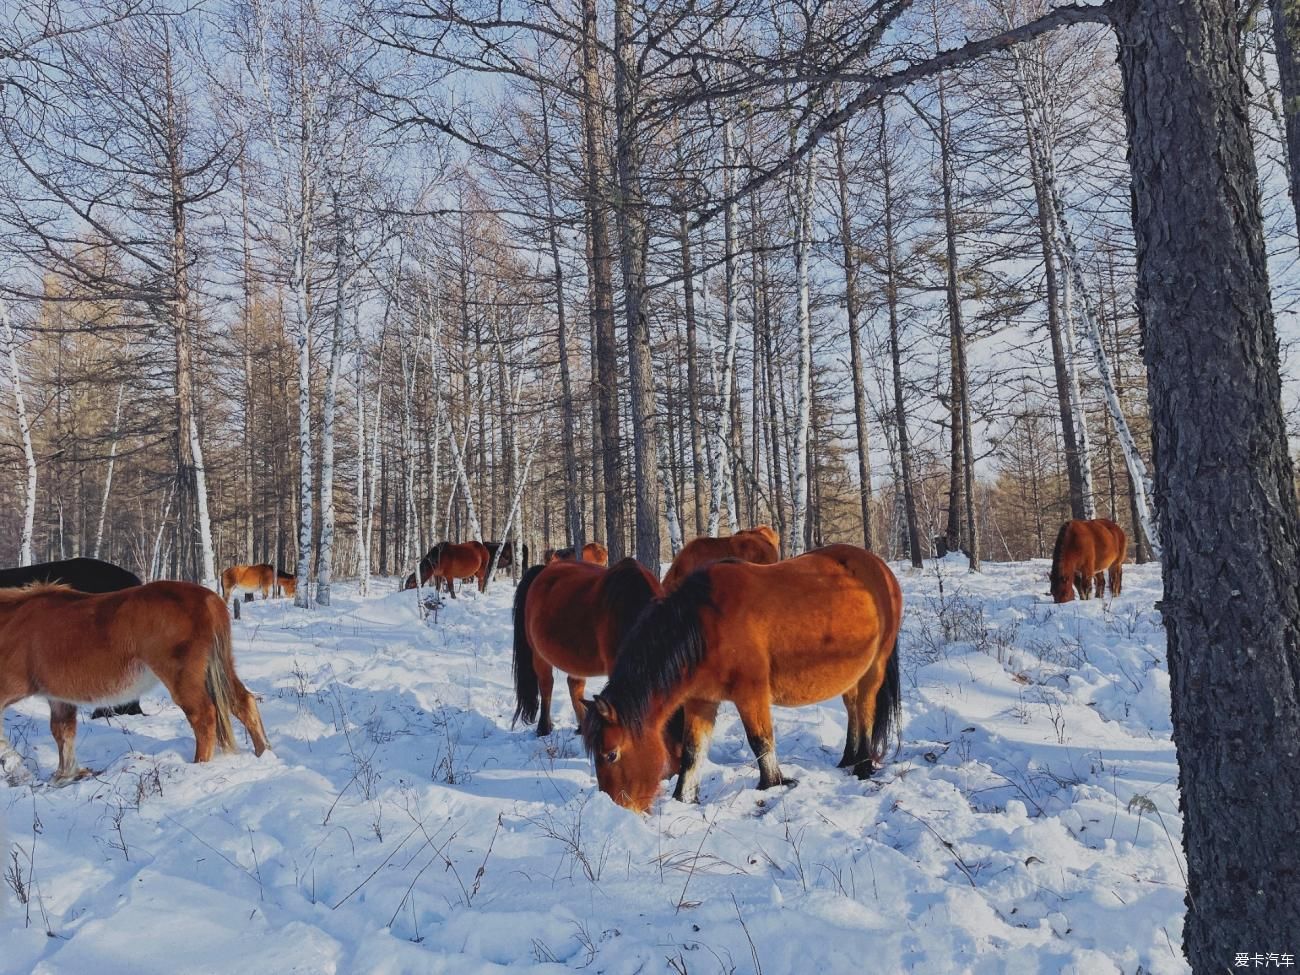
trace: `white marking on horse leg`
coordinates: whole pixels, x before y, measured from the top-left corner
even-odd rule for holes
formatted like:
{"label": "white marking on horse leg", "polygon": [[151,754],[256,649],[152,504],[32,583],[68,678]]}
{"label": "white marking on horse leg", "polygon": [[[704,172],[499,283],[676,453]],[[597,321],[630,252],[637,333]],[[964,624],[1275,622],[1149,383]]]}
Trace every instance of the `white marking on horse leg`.
{"label": "white marking on horse leg", "polygon": [[689,749],[683,754],[683,762],[679,775],[674,797],[684,803],[699,804],[699,797],[700,766],[698,756],[693,750]]}

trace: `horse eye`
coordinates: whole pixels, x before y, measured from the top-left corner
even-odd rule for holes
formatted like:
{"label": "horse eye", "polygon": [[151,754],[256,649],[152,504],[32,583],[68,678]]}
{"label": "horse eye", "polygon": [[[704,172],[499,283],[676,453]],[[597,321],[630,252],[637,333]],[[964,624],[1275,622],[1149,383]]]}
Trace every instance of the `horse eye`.
{"label": "horse eye", "polygon": [[606,753],[603,757],[606,764],[613,764],[619,759],[619,752],[615,750]]}

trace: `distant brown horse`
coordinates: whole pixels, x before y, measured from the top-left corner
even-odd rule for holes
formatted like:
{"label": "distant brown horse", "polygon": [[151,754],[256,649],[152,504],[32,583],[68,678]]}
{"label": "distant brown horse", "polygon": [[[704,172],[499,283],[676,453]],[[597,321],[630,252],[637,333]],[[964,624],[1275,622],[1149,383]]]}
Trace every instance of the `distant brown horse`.
{"label": "distant brown horse", "polygon": [[853,545],[832,545],[776,564],[762,565],[728,561],[713,563],[691,574],[678,589],[648,607],[625,637],[607,687],[588,704],[582,731],[587,752],[594,757],[599,787],[621,805],[644,812],[654,800],[667,760],[660,731],[676,708],[686,708],[683,750],[675,798],[698,801],[698,761],[706,749],[720,701],[734,701],[760,768],[760,790],[785,783],[776,757],[771,705],[802,706],[840,695],[847,711],[847,741],[841,767],[852,767],[859,778],[868,778],[884,755],[898,718],[900,683],[897,647],[903,600],[896,578],[880,557]]}
{"label": "distant brown horse", "polygon": [[250,594],[260,593],[263,599],[270,598],[273,592],[273,579],[277,590],[286,597],[294,597],[296,590],[296,575],[276,570],[271,564],[261,564],[232,566],[223,571],[221,581],[223,601],[229,602],[232,597],[237,598],[242,594]]}
{"label": "distant brown horse", "polygon": [[[436,593],[444,583],[452,598],[457,598],[454,586],[455,580],[478,578],[480,568],[488,557],[486,549],[481,542],[454,543],[443,540],[433,547],[422,559],[419,567],[422,583],[431,581]],[[411,574],[405,581],[404,590],[416,588],[415,575]]]}
{"label": "distant brown horse", "polygon": [[[609,556],[608,549],[603,544],[596,542],[590,542],[583,545],[581,562],[604,566],[609,566]],[[543,563],[559,560],[574,560],[574,547],[568,547],[559,549],[546,549],[543,554]]]}
{"label": "distant brown horse", "polygon": [[[0,591],[0,711],[29,696],[44,696],[50,703],[51,729],[60,753],[56,783],[63,783],[88,774],[77,765],[75,754],[77,704],[114,704],[134,699],[159,680],[188,718],[196,736],[195,763],[211,760],[216,745],[226,752],[237,748],[230,717],[232,710],[250,734],[256,755],[269,747],[255,699],[235,675],[229,613],[222,599],[204,587],[184,582],[157,582],[111,594],[89,595],[59,585],[39,584],[20,590]],[[13,752],[0,727],[0,759]]]}
{"label": "distant brown horse", "polygon": [[514,600],[514,674],[516,689],[515,721],[538,722],[538,736],[551,733],[551,699],[554,681],[553,667],[568,673],[569,694],[578,720],[583,718],[585,679],[610,674],[622,635],[629,629],[641,610],[664,591],[656,579],[630,557],[607,569],[590,563],[559,559],[529,569],[521,579]]}
{"label": "distant brown horse", "polygon": [[1127,538],[1122,528],[1113,521],[1105,519],[1067,521],[1060,530],[1054,548],[1049,579],[1054,602],[1063,603],[1074,600],[1076,590],[1080,599],[1089,599],[1094,593],[1099,598],[1104,596],[1107,574],[1112,597],[1122,592],[1122,566],[1127,556]]}
{"label": "distant brown horse", "polygon": [[779,561],[779,540],[776,534],[769,526],[762,525],[755,528],[740,531],[728,537],[720,538],[702,536],[694,539],[683,547],[674,560],[663,580],[665,590],[671,592],[693,571],[705,565],[727,558],[734,558],[757,564],[771,564]]}

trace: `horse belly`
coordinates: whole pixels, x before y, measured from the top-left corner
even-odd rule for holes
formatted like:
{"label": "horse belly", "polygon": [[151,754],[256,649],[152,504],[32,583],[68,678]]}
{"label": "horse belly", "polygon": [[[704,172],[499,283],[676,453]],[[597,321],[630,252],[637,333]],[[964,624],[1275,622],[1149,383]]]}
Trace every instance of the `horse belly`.
{"label": "horse belly", "polygon": [[796,652],[774,655],[770,666],[769,681],[774,704],[793,707],[809,705],[837,697],[855,685],[866,671],[872,659],[860,650],[868,642],[852,640],[854,649],[846,651],[831,649],[824,644],[820,646],[803,646]]}
{"label": "horse belly", "polygon": [[114,706],[137,701],[160,683],[149,668],[142,664],[133,664],[125,673],[112,678],[96,680],[88,674],[78,674],[72,680],[57,687],[44,687],[42,695],[48,699],[87,707]]}

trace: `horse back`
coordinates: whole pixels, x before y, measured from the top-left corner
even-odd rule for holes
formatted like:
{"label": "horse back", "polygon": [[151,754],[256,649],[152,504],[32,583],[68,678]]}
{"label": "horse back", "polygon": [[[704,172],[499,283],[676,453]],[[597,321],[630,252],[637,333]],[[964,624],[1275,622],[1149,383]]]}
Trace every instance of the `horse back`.
{"label": "horse back", "polygon": [[60,582],[78,591],[89,593],[106,593],[141,585],[142,581],[137,575],[112,563],[88,557],[75,558],[0,570],[0,588],[17,588],[40,582]]}
{"label": "horse back", "polygon": [[[816,670],[820,659],[829,672],[856,665],[865,667],[878,653],[892,651],[902,621],[902,593],[896,578],[883,559],[855,545],[833,545],[776,563],[716,562],[699,571],[707,575],[711,606],[700,614],[710,645],[735,658],[732,663],[741,670],[758,664],[761,657],[770,671],[775,692],[781,673]],[[799,696],[813,701],[816,687]]]}

